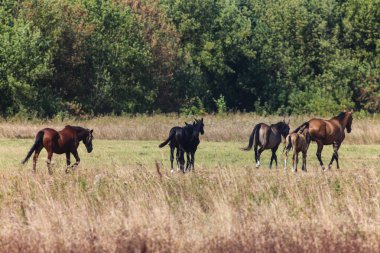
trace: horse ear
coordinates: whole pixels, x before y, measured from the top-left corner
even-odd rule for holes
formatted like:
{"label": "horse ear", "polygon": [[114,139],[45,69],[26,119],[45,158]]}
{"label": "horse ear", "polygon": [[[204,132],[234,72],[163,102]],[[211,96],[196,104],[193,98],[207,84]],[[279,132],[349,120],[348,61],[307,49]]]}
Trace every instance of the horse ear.
{"label": "horse ear", "polygon": [[201,119],[201,122],[203,122],[203,116]]}
{"label": "horse ear", "polygon": [[91,135],[93,133],[93,129],[91,129],[90,131]]}

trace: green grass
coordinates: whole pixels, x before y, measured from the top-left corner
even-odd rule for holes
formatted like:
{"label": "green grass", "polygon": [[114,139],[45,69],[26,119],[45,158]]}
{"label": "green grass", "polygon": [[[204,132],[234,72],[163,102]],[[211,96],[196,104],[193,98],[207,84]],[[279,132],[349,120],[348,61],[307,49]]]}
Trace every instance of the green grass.
{"label": "green grass", "polygon": [[[81,164],[79,168],[84,167],[89,169],[94,168],[105,168],[141,165],[153,169],[156,161],[163,165],[168,171],[170,167],[169,158],[169,147],[158,148],[159,141],[129,141],[97,140],[93,142],[94,147],[94,151],[88,155],[82,143],[79,147],[79,154],[81,158]],[[254,168],[254,151],[243,151],[239,148],[245,147],[246,143],[230,142],[201,142],[196,154],[196,168],[208,168],[213,169],[218,166],[228,166],[236,169],[245,168]],[[340,158],[340,164],[342,169],[353,169],[363,167],[379,167],[380,155],[380,145],[345,145],[343,144],[339,152]],[[3,168],[10,167],[18,167],[22,169],[31,167],[31,161],[25,166],[21,166],[20,162],[25,156],[33,143],[33,139],[0,139],[0,162]],[[314,171],[319,169],[319,164],[315,155],[316,151],[316,144],[312,143],[308,152],[308,166],[310,171]],[[53,155],[54,168],[61,170],[65,167],[65,155]],[[265,169],[269,168],[271,150],[265,150],[262,155],[260,169]],[[332,146],[325,146],[322,155],[323,160],[326,165],[330,161],[332,154]],[[45,169],[46,153],[44,149],[40,155],[38,165],[38,170]],[[279,165],[279,169],[283,169],[283,144],[281,144],[277,152]],[[288,159],[288,167],[291,160],[291,153]],[[301,164],[301,153],[300,155],[299,167]],[[74,161],[74,157],[70,158]]]}

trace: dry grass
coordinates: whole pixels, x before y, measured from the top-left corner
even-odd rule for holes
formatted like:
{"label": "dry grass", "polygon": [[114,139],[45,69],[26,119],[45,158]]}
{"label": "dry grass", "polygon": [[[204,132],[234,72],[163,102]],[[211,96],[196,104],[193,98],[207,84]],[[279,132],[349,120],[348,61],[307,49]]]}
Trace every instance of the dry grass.
{"label": "dry grass", "polygon": [[[175,115],[157,115],[155,116],[121,117],[103,117],[82,121],[67,120],[63,122],[57,120],[47,121],[22,121],[18,120],[8,121],[0,120],[0,138],[33,138],[38,130],[47,127],[61,129],[67,124],[80,125],[95,129],[95,136],[99,139],[128,140],[163,140],[166,138],[170,128],[176,125],[184,125],[185,120],[189,122],[194,118],[179,117]],[[278,122],[284,118],[275,116],[263,117],[253,114],[231,114],[227,116],[215,116],[211,115],[205,116],[205,135],[203,139],[209,141],[247,141],[254,125],[260,122],[264,122],[269,124]],[[354,113],[353,132],[347,136],[345,143],[360,144],[380,144],[380,118],[370,118],[357,120]],[[290,127],[294,128],[312,117],[308,116],[296,116],[290,118]]]}
{"label": "dry grass", "polygon": [[[316,158],[310,155],[309,173],[285,173],[281,170],[254,169],[251,153],[242,152],[237,148],[244,143],[215,143],[201,142],[195,173],[170,175],[167,159],[168,150],[157,148],[156,142],[133,141],[96,141],[94,153],[86,154],[82,146],[80,150],[82,162],[77,172],[64,174],[64,156],[54,156],[55,175],[49,177],[44,162],[45,152],[38,165],[38,174],[32,174],[30,164],[24,167],[18,164],[33,141],[27,140],[0,140],[0,162],[2,166],[0,181],[0,252],[208,252],[380,252],[380,201],[379,146],[362,146],[346,145],[341,149],[342,170],[322,173],[316,164]],[[264,153],[264,164],[268,163],[268,154]],[[159,172],[154,164],[156,159]]]}
{"label": "dry grass", "polygon": [[294,174],[221,167],[214,168],[213,172],[207,170],[189,175],[160,176],[151,168],[137,167],[121,167],[105,171],[82,169],[72,176],[57,172],[52,178],[45,172],[35,175],[25,171],[7,170],[0,179],[1,209],[0,248],[2,252],[46,251],[53,252],[137,252],[144,251],[175,252],[203,252],[207,251],[244,252],[378,252],[380,248],[379,172],[374,169],[362,169],[359,173],[355,171],[331,172],[326,175],[321,173]]}

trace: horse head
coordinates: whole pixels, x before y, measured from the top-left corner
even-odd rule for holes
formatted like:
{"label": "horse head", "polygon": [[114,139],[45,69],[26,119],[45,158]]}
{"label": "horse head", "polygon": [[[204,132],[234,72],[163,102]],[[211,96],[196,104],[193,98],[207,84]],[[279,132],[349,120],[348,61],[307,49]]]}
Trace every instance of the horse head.
{"label": "horse head", "polygon": [[352,123],[353,119],[352,115],[352,111],[348,111],[350,112],[346,112],[348,119],[347,117],[347,121],[346,128],[348,133],[350,133],[352,130]]}
{"label": "horse head", "polygon": [[202,118],[199,120],[195,119],[194,123],[193,121],[193,125],[194,133],[193,131],[194,136],[199,136],[199,133],[204,134],[204,127],[203,118]]}
{"label": "horse head", "polygon": [[285,118],[283,121],[278,123],[279,129],[280,132],[283,137],[286,138],[286,136],[289,134],[290,128],[289,126],[290,118],[287,124],[285,121]]}
{"label": "horse head", "polygon": [[89,130],[87,128],[87,133],[84,135],[83,142],[85,145],[88,153],[91,153],[93,149],[92,141],[93,139],[93,129]]}

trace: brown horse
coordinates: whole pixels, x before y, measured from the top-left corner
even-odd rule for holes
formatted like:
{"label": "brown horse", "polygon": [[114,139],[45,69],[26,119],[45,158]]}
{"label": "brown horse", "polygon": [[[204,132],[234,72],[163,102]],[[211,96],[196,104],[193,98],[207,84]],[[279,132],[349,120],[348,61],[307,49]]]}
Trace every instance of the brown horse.
{"label": "brown horse", "polygon": [[308,129],[308,125],[305,125],[304,127],[299,130],[299,132],[293,132],[289,134],[286,138],[284,152],[285,150],[284,170],[286,170],[287,164],[288,154],[291,148],[293,152],[292,162],[293,166],[293,171],[297,173],[298,160],[298,156],[301,151],[302,153],[302,171],[307,171],[306,166],[307,152],[311,139],[310,134]]}
{"label": "brown horse", "polygon": [[93,149],[92,143],[93,135],[92,136],[93,131],[82,127],[66,125],[64,129],[59,132],[55,130],[50,128],[46,128],[39,131],[36,136],[35,142],[28,153],[22,164],[25,164],[33,153],[34,151],[33,164],[33,172],[36,172],[36,164],[40,151],[41,153],[42,148],[46,149],[48,154],[47,165],[49,173],[52,174],[51,161],[53,153],[60,154],[66,153],[66,157],[67,165],[66,172],[69,172],[70,158],[70,152],[75,157],[76,161],[72,167],[76,168],[80,162],[80,159],[77,150],[78,146],[81,141],[83,141],[89,154]]}
{"label": "brown horse", "polygon": [[311,140],[316,142],[318,146],[316,155],[318,159],[323,170],[325,169],[324,165],[322,161],[321,155],[324,145],[333,145],[334,152],[331,160],[328,166],[328,169],[331,169],[332,164],[335,159],[339,170],[339,158],[338,151],[342,143],[345,138],[345,128],[349,134],[353,128],[351,128],[353,119],[352,112],[345,111],[334,117],[329,120],[314,118],[304,123],[292,132],[297,132],[308,123],[309,125],[309,131],[311,138]]}
{"label": "brown horse", "polygon": [[[272,149],[272,154],[270,162],[270,169],[272,166],[273,159],[276,164],[277,169],[277,157],[276,152],[281,142],[282,138],[285,138],[289,133],[289,122],[286,124],[284,120],[275,124],[269,125],[262,123],[257,124],[254,128],[250,136],[248,146],[242,150],[248,151],[251,150],[252,146],[254,146],[254,152],[256,164],[256,168],[259,168],[260,164],[260,157],[262,152],[267,149]],[[258,145],[260,147],[258,150]]]}

